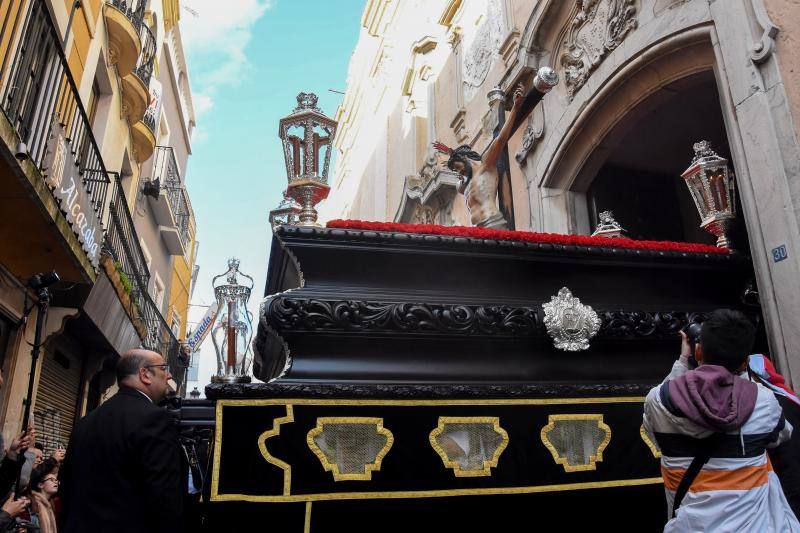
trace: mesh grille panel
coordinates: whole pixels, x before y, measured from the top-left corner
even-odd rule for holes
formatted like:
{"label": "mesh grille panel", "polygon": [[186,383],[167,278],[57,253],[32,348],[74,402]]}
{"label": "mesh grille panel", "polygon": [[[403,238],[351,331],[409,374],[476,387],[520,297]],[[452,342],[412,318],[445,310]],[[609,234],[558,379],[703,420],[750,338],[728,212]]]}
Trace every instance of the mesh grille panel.
{"label": "mesh grille panel", "polygon": [[375,424],[359,423],[326,423],[319,434],[313,438],[315,444],[324,455],[329,463],[337,465],[340,474],[364,474],[367,464],[375,463],[378,455],[387,443],[387,437],[378,433]]}
{"label": "mesh grille panel", "polygon": [[457,462],[462,470],[484,470],[486,460],[490,461],[503,440],[501,435],[496,432],[492,424],[488,423],[446,423],[442,432],[434,439],[447,456],[449,461]]}
{"label": "mesh grille panel", "polygon": [[556,451],[559,457],[565,459],[568,466],[579,466],[590,465],[594,463],[593,457],[597,456],[601,445],[606,438],[606,434],[598,425],[598,421],[593,419],[585,420],[556,420],[552,422],[554,427],[546,433],[547,439]]}

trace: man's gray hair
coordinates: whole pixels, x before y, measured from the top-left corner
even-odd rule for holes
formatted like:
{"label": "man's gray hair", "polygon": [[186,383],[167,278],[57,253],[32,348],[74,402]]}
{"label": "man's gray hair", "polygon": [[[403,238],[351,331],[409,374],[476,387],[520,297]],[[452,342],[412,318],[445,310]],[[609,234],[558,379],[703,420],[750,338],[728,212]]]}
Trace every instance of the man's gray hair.
{"label": "man's gray hair", "polygon": [[118,385],[123,382],[126,377],[136,375],[142,367],[148,363],[148,359],[144,352],[140,350],[132,350],[121,356],[116,366],[116,376]]}

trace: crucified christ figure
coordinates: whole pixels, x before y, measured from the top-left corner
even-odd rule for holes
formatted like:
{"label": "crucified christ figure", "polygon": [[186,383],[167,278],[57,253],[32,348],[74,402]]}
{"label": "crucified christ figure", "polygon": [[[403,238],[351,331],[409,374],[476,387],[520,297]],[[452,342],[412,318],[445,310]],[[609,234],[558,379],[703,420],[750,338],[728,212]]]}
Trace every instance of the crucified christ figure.
{"label": "crucified christ figure", "polygon": [[441,143],[435,142],[433,148],[450,156],[447,164],[448,168],[460,174],[462,180],[458,190],[465,195],[472,225],[497,229],[507,229],[507,222],[498,208],[496,199],[499,179],[497,163],[513,131],[523,98],[523,87],[520,83],[516,88],[513,97],[513,105],[511,111],[498,135],[493,139],[482,156],[473,150],[470,145],[462,145],[455,149],[451,149]]}
{"label": "crucified christ figure", "polygon": [[[501,178],[497,163],[504,155],[504,151],[511,136],[521,124],[524,119],[542,99],[558,82],[558,76],[552,68],[540,67],[534,77],[532,89],[524,96],[522,84],[517,85],[513,95],[513,103],[509,116],[505,118],[498,134],[491,142],[482,156],[473,150],[470,145],[462,145],[454,150],[439,142],[432,143],[435,149],[449,155],[447,167],[461,175],[461,183],[458,190],[465,195],[472,225],[497,229],[508,229],[508,222],[497,206],[498,186]],[[512,206],[509,216],[514,215]],[[504,179],[509,180],[507,173]]]}

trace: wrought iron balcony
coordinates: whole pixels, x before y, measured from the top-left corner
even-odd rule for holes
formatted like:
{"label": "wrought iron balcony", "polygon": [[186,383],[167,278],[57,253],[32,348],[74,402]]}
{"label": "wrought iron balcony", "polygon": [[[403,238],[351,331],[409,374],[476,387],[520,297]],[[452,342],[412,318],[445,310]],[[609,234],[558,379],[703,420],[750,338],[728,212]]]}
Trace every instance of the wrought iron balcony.
{"label": "wrought iron balcony", "polygon": [[182,359],[180,352],[180,344],[148,292],[150,274],[143,254],[124,192],[118,176],[114,176],[114,191],[109,209],[110,213],[104,248],[131,282],[130,298],[132,303],[137,308],[138,316],[133,320],[140,320],[146,332],[142,341],[143,346],[161,353],[169,364],[175,380],[179,387],[184,383],[189,361]]}
{"label": "wrought iron balcony", "polygon": [[145,0],[110,0],[109,3],[124,13],[134,26],[138,32],[144,25],[144,14],[147,1]]}
{"label": "wrought iron balcony", "polygon": [[[151,30],[143,23],[140,30],[141,44],[141,50],[134,72],[142,81],[145,86],[149,88],[151,78],[153,73],[156,53],[156,42]],[[152,128],[154,132],[154,125]]]}
{"label": "wrought iron balcony", "polygon": [[[25,14],[22,31],[14,33],[16,25],[7,20],[0,20],[0,43],[6,43],[4,55],[0,58],[2,87],[0,106],[26,148],[27,155],[42,175],[52,181],[73,178],[80,182],[90,198],[93,210],[100,221],[105,220],[108,188],[110,180],[77,89],[61,46],[61,41],[43,2],[32,2]],[[48,183],[48,188],[57,200],[54,183]],[[11,16],[11,11],[6,11],[6,17]]]}
{"label": "wrought iron balcony", "polygon": [[[191,216],[191,209],[183,182],[180,175],[173,149],[167,146],[158,146],[155,153],[152,179],[158,179],[165,195],[166,203],[169,207],[169,213],[164,213],[159,222],[166,226],[174,227],[177,231],[184,252],[189,245],[189,224]],[[164,201],[160,197],[158,201]]]}
{"label": "wrought iron balcony", "polygon": [[[48,190],[56,190],[51,182],[57,172],[59,179],[75,178],[76,186],[82,186],[103,228],[102,248],[115,262],[131,283],[130,296],[138,311],[138,316],[131,317],[133,322],[142,321],[142,345],[165,355],[179,388],[183,385],[188,361],[181,360],[179,343],[147,291],[150,276],[118,174],[107,171],[61,45],[61,39],[51,19],[45,2],[33,1],[18,16],[24,20],[21,26],[12,20],[0,16],[0,41],[4,46],[0,61],[0,108],[26,147],[27,156],[39,172]],[[114,5],[134,16],[143,11],[144,1],[128,2],[114,0]]]}

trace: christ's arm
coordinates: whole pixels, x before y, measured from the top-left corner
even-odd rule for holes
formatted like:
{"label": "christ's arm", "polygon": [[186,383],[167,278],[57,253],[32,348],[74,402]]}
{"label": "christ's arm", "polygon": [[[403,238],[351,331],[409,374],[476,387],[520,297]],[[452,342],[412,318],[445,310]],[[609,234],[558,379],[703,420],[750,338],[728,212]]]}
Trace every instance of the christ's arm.
{"label": "christ's arm", "polygon": [[523,87],[521,83],[515,89],[512,108],[502,128],[497,137],[493,139],[482,158],[482,162],[485,167],[494,168],[499,158],[511,135],[516,118],[523,100]]}

